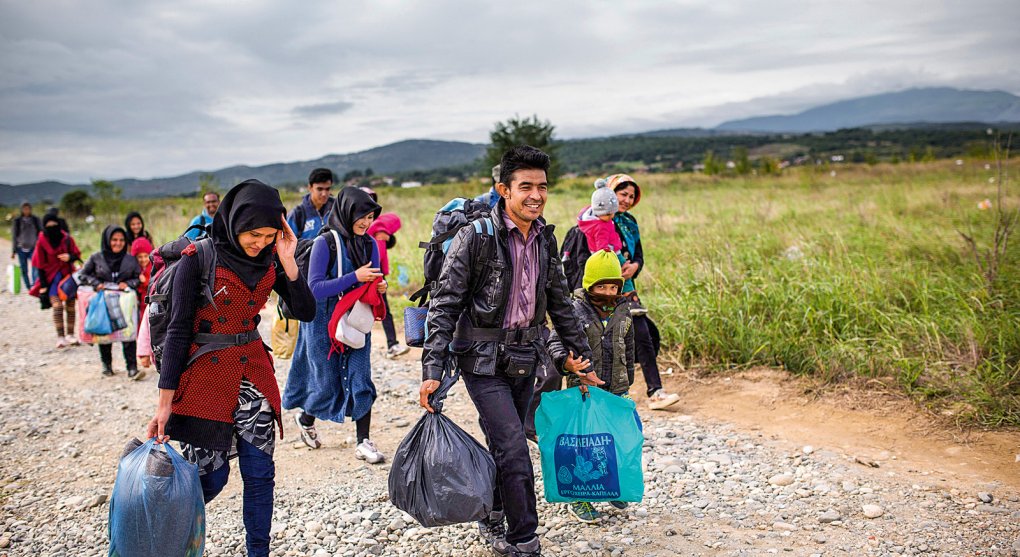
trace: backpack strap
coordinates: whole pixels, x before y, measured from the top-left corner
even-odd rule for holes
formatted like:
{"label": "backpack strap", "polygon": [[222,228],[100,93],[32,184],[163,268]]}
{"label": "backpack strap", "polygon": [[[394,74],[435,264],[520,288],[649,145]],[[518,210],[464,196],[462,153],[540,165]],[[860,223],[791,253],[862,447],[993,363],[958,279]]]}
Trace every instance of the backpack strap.
{"label": "backpack strap", "polygon": [[543,326],[537,326],[511,329],[493,328],[476,328],[471,324],[469,319],[462,319],[458,321],[453,335],[454,339],[478,342],[498,342],[510,345],[526,345],[542,338]]}
{"label": "backpack strap", "polygon": [[461,228],[454,228],[432,238],[428,241],[419,242],[419,248],[425,249],[431,251],[441,251],[444,243],[453,238],[460,229]]}
{"label": "backpack strap", "polygon": [[[334,230],[330,228],[330,232],[336,244],[337,254],[337,259],[336,263],[337,267],[337,279],[343,275],[342,271],[343,249],[344,244],[340,239],[338,233]],[[342,293],[340,296],[342,297]]]}
{"label": "backpack strap", "polygon": [[212,288],[215,284],[216,266],[216,251],[211,238],[205,238],[194,243],[197,254],[200,258],[201,274],[200,292],[206,300],[216,308]]}
{"label": "backpack strap", "polygon": [[261,340],[261,336],[257,328],[247,332],[236,334],[222,334],[198,333],[194,335],[193,342],[199,346],[195,353],[190,356],[187,365],[190,366],[199,358],[203,355],[234,346],[242,346],[256,340]]}
{"label": "backpack strap", "polygon": [[482,235],[483,233],[483,227],[485,230],[485,234],[490,236],[494,235],[494,226],[490,217],[485,218],[477,219],[472,222],[473,225],[477,234]]}

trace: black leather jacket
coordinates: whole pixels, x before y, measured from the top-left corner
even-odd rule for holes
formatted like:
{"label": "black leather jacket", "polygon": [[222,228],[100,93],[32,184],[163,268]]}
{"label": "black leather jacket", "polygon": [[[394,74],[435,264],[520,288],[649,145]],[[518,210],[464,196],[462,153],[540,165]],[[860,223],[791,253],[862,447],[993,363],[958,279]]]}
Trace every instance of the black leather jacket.
{"label": "black leather jacket", "polygon": [[[504,344],[497,341],[470,341],[453,338],[459,322],[461,328],[501,328],[504,320],[513,273],[509,249],[508,232],[503,222],[504,201],[500,200],[492,213],[493,235],[479,234],[473,226],[464,226],[455,236],[445,256],[440,276],[433,291],[426,324],[427,333],[422,360],[424,379],[441,379],[446,361],[455,356],[462,371],[483,375],[494,375]],[[531,327],[544,327],[547,313],[564,346],[587,359],[591,359],[591,350],[575,319],[569,299],[570,293],[559,257],[553,225],[546,225],[537,239],[541,265],[537,284],[535,312]],[[553,367],[544,346],[544,339],[540,336],[528,344],[534,348],[539,366]]]}

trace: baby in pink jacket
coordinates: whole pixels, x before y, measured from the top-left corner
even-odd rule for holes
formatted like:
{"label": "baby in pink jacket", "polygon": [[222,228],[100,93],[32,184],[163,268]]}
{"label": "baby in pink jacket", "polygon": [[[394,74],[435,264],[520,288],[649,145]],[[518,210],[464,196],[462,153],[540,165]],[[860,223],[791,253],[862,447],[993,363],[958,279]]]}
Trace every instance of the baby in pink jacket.
{"label": "baby in pink jacket", "polygon": [[591,205],[582,210],[577,219],[578,226],[585,235],[590,252],[595,253],[602,250],[608,250],[614,252],[622,259],[622,241],[616,229],[613,219],[619,208],[617,196],[613,190],[609,188],[606,180],[600,178],[594,182],[595,191],[591,198]]}

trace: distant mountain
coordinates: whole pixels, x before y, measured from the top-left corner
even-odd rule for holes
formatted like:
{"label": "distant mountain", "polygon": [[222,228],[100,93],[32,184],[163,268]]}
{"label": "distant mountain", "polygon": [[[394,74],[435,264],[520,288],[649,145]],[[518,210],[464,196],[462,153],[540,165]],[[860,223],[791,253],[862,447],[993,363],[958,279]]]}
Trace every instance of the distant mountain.
{"label": "distant mountain", "polygon": [[740,134],[741,132],[718,129],[694,128],[673,128],[671,129],[664,129],[638,133],[632,135],[646,137],[677,137],[696,138],[711,137],[728,136]]}
{"label": "distant mountain", "polygon": [[[833,149],[873,149],[867,145],[851,146],[852,140],[837,133],[830,140],[844,142],[834,146],[812,136],[817,132],[834,132],[841,129],[858,128],[882,135],[900,147],[885,146],[882,156],[904,156],[913,149],[929,147],[937,142],[945,155],[962,153],[960,145],[973,140],[989,124],[1001,129],[1017,128],[1020,121],[1020,97],[1001,91],[972,91],[949,88],[923,88],[850,99],[812,108],[798,114],[757,117],[726,122],[712,129],[696,128],[665,129],[607,137],[571,139],[563,142],[559,151],[563,170],[570,172],[584,172],[624,163],[642,161],[657,168],[676,168],[697,163],[708,149],[722,154],[737,146],[755,148],[772,142],[791,143],[790,138],[769,136],[783,134],[812,134],[794,142],[807,149],[828,152]],[[341,177],[349,171],[370,168],[377,174],[407,173],[414,171],[432,171],[443,176],[457,175],[484,155],[486,145],[452,141],[406,140],[356,153],[339,155],[333,154],[313,160],[254,166],[235,166],[209,172],[197,171],[169,178],[114,180],[126,197],[151,197],[195,194],[202,176],[211,175],[225,188],[249,178],[257,178],[275,186],[304,184],[312,167],[328,167]],[[14,186],[0,183],[0,205],[13,206],[25,200],[57,202],[68,190],[90,186],[49,181]],[[925,137],[924,145],[916,142]]]}
{"label": "distant mountain", "polygon": [[[11,206],[19,205],[25,201],[33,203],[38,203],[44,200],[56,202],[68,191],[85,186],[77,186],[57,181],[46,181],[19,185],[0,184],[0,205]],[[40,214],[39,210],[35,211]]]}
{"label": "distant mountain", "polygon": [[[143,180],[133,179],[113,180],[122,189],[125,197],[151,197],[188,194],[197,191],[200,177],[211,174],[225,188],[249,178],[256,178],[272,185],[304,184],[312,168],[321,167],[329,168],[341,177],[349,171],[370,168],[377,174],[383,174],[451,167],[472,163],[484,154],[485,145],[460,142],[428,140],[406,140],[388,145],[350,154],[331,154],[314,160],[272,164],[261,166],[235,166],[209,172],[197,171],[174,177]],[[81,188],[90,189],[90,185],[82,184],[75,185],[51,181],[12,186],[0,183],[0,204],[9,206],[19,204],[23,201],[38,202],[45,200],[56,202],[68,191]]]}
{"label": "distant mountain", "polygon": [[809,109],[797,114],[756,117],[725,122],[716,127],[717,130],[779,133],[806,133],[885,124],[920,123],[983,122],[987,123],[1020,122],[1020,97],[1001,91],[975,91],[950,88],[918,88],[892,93],[880,94],[841,101]]}

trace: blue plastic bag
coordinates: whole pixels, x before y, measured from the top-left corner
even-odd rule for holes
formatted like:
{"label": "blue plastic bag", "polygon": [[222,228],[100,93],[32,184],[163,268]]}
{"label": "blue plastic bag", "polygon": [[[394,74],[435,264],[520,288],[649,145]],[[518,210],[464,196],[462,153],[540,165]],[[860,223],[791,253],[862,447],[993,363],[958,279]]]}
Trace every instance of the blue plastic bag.
{"label": "blue plastic bag", "polygon": [[89,301],[85,321],[85,332],[94,335],[110,335],[113,331],[105,299],[104,292],[100,291]]}
{"label": "blue plastic bag", "polygon": [[543,472],[545,496],[548,502],[601,501],[617,501],[638,502],[642,501],[644,488],[641,462],[643,437],[635,417],[635,402],[590,386],[588,396],[583,397],[578,387],[543,394],[535,419]]}
{"label": "blue plastic bag", "polygon": [[157,446],[152,438],[121,459],[110,504],[109,519],[110,557],[164,557],[173,556],[200,557],[204,550],[205,524],[204,500],[196,466],[188,462],[167,443]]}

